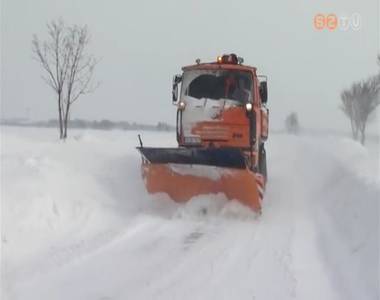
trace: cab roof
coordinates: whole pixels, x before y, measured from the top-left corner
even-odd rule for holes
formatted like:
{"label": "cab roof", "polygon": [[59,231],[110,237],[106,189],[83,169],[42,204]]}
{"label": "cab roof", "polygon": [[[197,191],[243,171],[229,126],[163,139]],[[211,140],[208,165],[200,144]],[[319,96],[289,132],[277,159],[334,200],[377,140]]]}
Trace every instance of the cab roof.
{"label": "cab roof", "polygon": [[240,64],[226,63],[212,62],[210,63],[201,63],[182,67],[183,72],[184,71],[197,70],[233,70],[248,71],[254,73],[255,76],[256,74],[256,68],[254,67]]}

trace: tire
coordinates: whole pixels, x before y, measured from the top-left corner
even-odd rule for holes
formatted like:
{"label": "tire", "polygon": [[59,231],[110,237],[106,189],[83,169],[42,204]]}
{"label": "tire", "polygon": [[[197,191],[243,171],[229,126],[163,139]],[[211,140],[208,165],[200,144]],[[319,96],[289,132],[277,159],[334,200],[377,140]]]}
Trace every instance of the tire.
{"label": "tire", "polygon": [[264,145],[265,144],[261,144],[259,150],[259,171],[263,176],[266,183],[267,180],[267,166],[266,155],[266,151]]}

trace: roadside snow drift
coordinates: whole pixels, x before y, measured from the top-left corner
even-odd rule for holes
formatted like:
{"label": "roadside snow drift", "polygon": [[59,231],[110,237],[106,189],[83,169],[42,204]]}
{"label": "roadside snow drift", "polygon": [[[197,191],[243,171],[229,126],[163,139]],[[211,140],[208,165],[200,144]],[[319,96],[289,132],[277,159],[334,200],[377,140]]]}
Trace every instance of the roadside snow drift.
{"label": "roadside snow drift", "polygon": [[[380,189],[378,145],[370,145],[370,151],[348,139],[272,135],[267,147],[269,178],[262,216],[258,216],[234,201],[228,202],[222,194],[198,196],[183,206],[172,202],[163,194],[153,196],[146,193],[141,176],[139,155],[134,148],[137,144],[137,132],[109,131],[71,131],[71,137],[65,142],[57,141],[55,130],[2,127],[1,176],[2,299],[70,300],[167,299],[379,299],[379,209]],[[143,132],[142,137],[147,146],[175,146],[174,133]]]}

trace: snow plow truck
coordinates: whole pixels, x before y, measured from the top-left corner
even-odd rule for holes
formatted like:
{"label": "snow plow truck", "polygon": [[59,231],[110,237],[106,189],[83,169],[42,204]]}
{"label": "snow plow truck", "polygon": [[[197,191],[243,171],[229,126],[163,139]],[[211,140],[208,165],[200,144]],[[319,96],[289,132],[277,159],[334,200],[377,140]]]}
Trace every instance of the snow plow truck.
{"label": "snow plow truck", "polygon": [[198,58],[195,64],[183,67],[182,74],[174,75],[172,89],[172,103],[177,106],[176,128],[177,148],[166,148],[144,147],[141,140],[138,149],[142,157],[142,174],[148,193],[165,193],[176,202],[185,202],[195,196],[222,193],[230,200],[236,200],[257,212],[261,212],[261,207],[267,179],[266,153],[264,144],[268,137],[267,76],[258,75],[255,67],[248,66],[243,64],[243,59],[234,54],[220,55],[214,62],[202,63]]}

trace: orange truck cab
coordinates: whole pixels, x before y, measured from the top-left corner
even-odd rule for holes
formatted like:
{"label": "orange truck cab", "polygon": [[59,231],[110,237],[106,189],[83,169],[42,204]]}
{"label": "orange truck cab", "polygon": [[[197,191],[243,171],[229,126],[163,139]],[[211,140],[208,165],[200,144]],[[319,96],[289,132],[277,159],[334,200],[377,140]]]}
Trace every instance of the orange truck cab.
{"label": "orange truck cab", "polygon": [[[178,106],[177,115],[177,140],[180,147],[235,147],[241,149],[246,154],[251,169],[257,171],[263,175],[266,181],[267,172],[266,167],[266,156],[264,144],[268,136],[268,111],[266,107],[267,97],[267,81],[265,76],[258,76],[255,67],[242,65],[242,59],[233,54],[218,57],[215,62],[207,63],[200,63],[199,59],[195,65],[185,66],[181,75],[174,76],[173,83],[173,103]],[[178,97],[178,84],[181,84],[180,92]]]}

